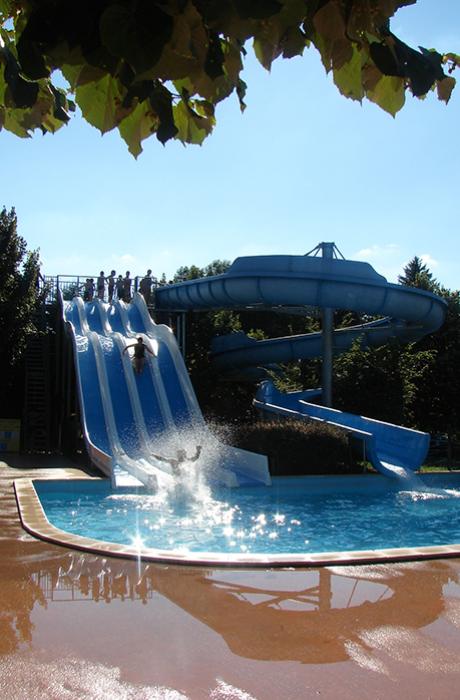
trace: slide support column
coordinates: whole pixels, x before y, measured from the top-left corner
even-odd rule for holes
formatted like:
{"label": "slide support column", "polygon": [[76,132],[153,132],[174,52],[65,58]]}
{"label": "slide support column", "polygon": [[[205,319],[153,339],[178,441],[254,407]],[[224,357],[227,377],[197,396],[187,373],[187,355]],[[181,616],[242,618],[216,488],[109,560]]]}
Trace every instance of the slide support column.
{"label": "slide support column", "polygon": [[[332,370],[333,348],[333,308],[322,308],[322,318],[322,404],[327,407],[332,407]],[[322,252],[323,259],[332,259],[334,252],[334,243],[323,243],[320,244]]]}

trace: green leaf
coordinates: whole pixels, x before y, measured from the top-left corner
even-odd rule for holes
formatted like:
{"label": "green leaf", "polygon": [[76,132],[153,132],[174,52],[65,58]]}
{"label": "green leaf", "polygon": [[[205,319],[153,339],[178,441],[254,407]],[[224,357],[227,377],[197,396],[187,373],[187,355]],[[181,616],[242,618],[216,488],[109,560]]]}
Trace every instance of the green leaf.
{"label": "green leaf", "polygon": [[241,112],[243,112],[246,108],[246,104],[244,100],[246,93],[247,86],[245,82],[241,79],[238,81],[237,88],[237,95],[239,100]]}
{"label": "green leaf", "polygon": [[27,108],[33,105],[37,98],[39,88],[36,83],[25,80],[20,74],[19,66],[15,58],[9,49],[5,48],[2,50],[3,55],[6,60],[6,65],[4,71],[4,78],[7,84],[15,107],[20,108]]}
{"label": "green leaf", "polygon": [[72,91],[75,91],[77,87],[85,85],[89,83],[95,83],[107,76],[107,72],[99,68],[82,63],[64,63],[61,67],[61,71],[70,86]]}
{"label": "green leaf", "polygon": [[204,65],[204,69],[206,73],[212,80],[224,74],[224,70],[223,66],[224,62],[224,55],[220,38],[215,32],[209,34],[208,45],[208,50]]}
{"label": "green leaf", "polygon": [[404,106],[405,100],[405,89],[404,80],[398,77],[382,75],[373,88],[366,90],[366,95],[369,100],[375,103],[394,117],[399,110]]}
{"label": "green leaf", "polygon": [[159,60],[165,45],[171,37],[173,26],[173,19],[150,0],[139,0],[131,5],[113,4],[109,5],[102,15],[100,22],[100,35],[103,44],[113,55],[126,60],[136,72],[140,73],[149,69]]}
{"label": "green leaf", "polygon": [[437,82],[437,94],[439,99],[447,104],[449,102],[451,95],[457,81],[451,76],[446,76],[441,80]]}
{"label": "green leaf", "polygon": [[137,105],[135,109],[126,117],[120,123],[118,127],[120,134],[126,143],[131,154],[137,158],[142,151],[141,143],[155,132],[159,124],[159,120],[149,106],[149,102],[144,102]]}
{"label": "green leaf", "polygon": [[290,27],[283,36],[281,42],[283,49],[283,58],[292,58],[302,54],[306,47],[307,41],[305,34],[301,31],[299,27]]}
{"label": "green leaf", "polygon": [[214,123],[214,118],[206,118],[200,115],[196,112],[188,105],[184,101],[180,101],[173,109],[175,123],[178,130],[177,138],[186,143],[200,145],[213,129]]}
{"label": "green leaf", "polygon": [[352,60],[353,54],[352,44],[346,35],[346,29],[344,17],[338,4],[329,2],[315,13],[313,20],[315,31],[313,38],[314,43],[320,52],[323,64],[327,71],[332,69],[337,70],[341,68],[344,64]]}
{"label": "green leaf", "polygon": [[159,82],[150,95],[149,100],[150,104],[159,120],[159,125],[156,131],[157,138],[163,143],[176,136],[178,130],[173,119],[172,102],[172,94]]}
{"label": "green leaf", "polygon": [[17,109],[3,109],[3,127],[8,131],[12,133],[21,138],[29,138],[30,134],[28,130],[21,124],[24,118],[24,111]]}
{"label": "green leaf", "polygon": [[29,79],[36,80],[50,76],[50,70],[36,42],[29,40],[25,31],[20,37],[17,43],[17,52],[22,71]]}
{"label": "green leaf", "polygon": [[361,101],[364,95],[364,90],[362,82],[362,52],[358,49],[356,45],[353,45],[353,51],[351,59],[342,65],[340,68],[333,71],[334,82],[344,96]]}
{"label": "green leaf", "polygon": [[5,94],[7,86],[7,84],[4,77],[4,73],[1,52],[0,54],[0,104],[4,104],[5,102]]}
{"label": "green leaf", "polygon": [[265,19],[279,12],[283,7],[282,3],[275,0],[234,0],[235,6],[239,16],[243,19]]}
{"label": "green leaf", "polygon": [[123,99],[126,93],[118,81],[107,74],[101,79],[95,82],[91,82],[81,85],[77,88],[75,93],[76,101],[80,108],[85,119],[103,133],[105,133],[113,129],[127,113],[122,106]]}
{"label": "green leaf", "polygon": [[10,0],[0,0],[0,20],[2,15],[5,19],[7,18],[11,15],[13,7],[12,8],[13,4]]}

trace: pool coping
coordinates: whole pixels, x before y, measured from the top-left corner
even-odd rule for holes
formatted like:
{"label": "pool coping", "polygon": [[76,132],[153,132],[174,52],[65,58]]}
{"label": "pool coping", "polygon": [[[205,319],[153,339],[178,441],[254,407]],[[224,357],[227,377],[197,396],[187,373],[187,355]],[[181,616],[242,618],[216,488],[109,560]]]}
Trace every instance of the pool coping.
{"label": "pool coping", "polygon": [[[338,552],[325,552],[302,554],[279,554],[275,555],[255,554],[219,554],[211,552],[185,552],[177,550],[165,550],[153,548],[138,548],[133,546],[96,540],[67,532],[51,524],[47,518],[33,483],[42,479],[23,478],[14,480],[14,490],[22,527],[34,537],[62,546],[101,555],[171,564],[194,566],[263,568],[302,567],[399,562],[454,557],[460,557],[460,544]],[[85,477],[71,477],[77,481],[101,481],[98,477]],[[47,482],[56,480],[47,478]]]}

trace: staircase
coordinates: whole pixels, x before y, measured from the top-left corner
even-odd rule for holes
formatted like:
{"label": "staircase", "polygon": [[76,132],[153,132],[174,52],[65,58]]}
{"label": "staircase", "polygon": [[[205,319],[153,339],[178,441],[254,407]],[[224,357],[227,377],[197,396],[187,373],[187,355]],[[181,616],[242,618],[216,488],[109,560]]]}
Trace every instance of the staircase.
{"label": "staircase", "polygon": [[50,375],[50,347],[49,336],[36,334],[29,339],[26,357],[25,382],[25,395],[23,424],[23,451],[37,453],[51,451],[51,408]]}

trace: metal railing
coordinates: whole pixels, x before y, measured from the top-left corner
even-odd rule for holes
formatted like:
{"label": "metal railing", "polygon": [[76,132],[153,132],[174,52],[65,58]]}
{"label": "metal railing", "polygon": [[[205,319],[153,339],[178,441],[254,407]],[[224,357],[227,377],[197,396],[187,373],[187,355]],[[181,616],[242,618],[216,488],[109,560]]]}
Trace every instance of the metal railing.
{"label": "metal railing", "polygon": [[[55,303],[57,300],[57,290],[60,289],[63,295],[64,299],[69,300],[75,296],[85,296],[86,282],[90,279],[94,281],[94,287],[93,292],[87,300],[89,301],[95,298],[100,298],[104,301],[109,301],[108,287],[107,278],[105,278],[104,291],[102,296],[98,296],[97,281],[98,275],[64,275],[50,276],[46,275],[39,280],[39,285],[41,290],[46,289],[47,293],[45,299],[45,303]],[[136,276],[131,278],[131,295],[135,292],[140,291],[140,283],[144,276]],[[151,289],[153,298],[155,289],[162,285],[157,278],[152,277],[152,282]],[[114,299],[119,298],[114,287]]]}

